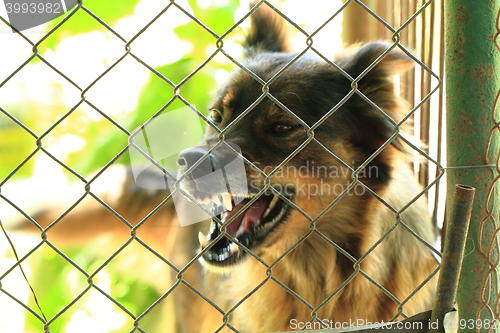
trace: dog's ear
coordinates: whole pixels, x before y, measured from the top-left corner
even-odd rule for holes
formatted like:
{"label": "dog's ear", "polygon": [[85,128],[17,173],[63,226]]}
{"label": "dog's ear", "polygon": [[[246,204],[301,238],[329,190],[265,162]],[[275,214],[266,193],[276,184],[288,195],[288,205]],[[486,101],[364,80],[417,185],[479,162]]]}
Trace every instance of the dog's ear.
{"label": "dog's ear", "polygon": [[[409,111],[409,104],[398,95],[393,77],[414,67],[414,62],[411,58],[398,48],[394,48],[389,52],[370,70],[358,81],[358,90],[367,97],[398,123]],[[394,132],[394,126],[379,111],[367,104],[368,103],[355,93],[349,102],[349,112],[356,120],[357,125],[353,131],[353,142],[362,147],[370,155],[384,143]],[[347,50],[339,58],[335,59],[336,63],[353,78],[357,78],[389,48],[391,44],[379,42],[357,45],[355,49]],[[391,144],[402,151],[406,150],[397,138]],[[403,124],[402,131],[409,131],[413,125],[408,121]]]}
{"label": "dog's ear", "polygon": [[[265,3],[262,3],[258,9],[250,16],[250,28],[243,43],[244,53],[245,58],[251,57],[263,52],[288,52],[289,50],[287,31],[283,25],[286,22],[276,12]],[[252,8],[254,4],[252,1],[251,6]]]}
{"label": "dog's ear", "polygon": [[[394,80],[394,75],[402,73],[414,67],[415,63],[411,58],[397,47],[390,51],[369,71],[362,77],[358,83],[358,89],[371,100],[381,108],[392,111],[397,114],[401,112],[404,107],[401,103],[402,99],[396,96]],[[356,47],[354,53],[347,50],[343,56],[336,60],[340,67],[355,79],[361,74],[387,50],[390,48],[391,44],[380,42],[374,42],[360,45]]]}
{"label": "dog's ear", "polygon": [[[393,45],[379,41],[353,46],[342,53],[339,62],[340,66],[354,78],[357,78],[365,69],[379,58],[388,49]],[[377,64],[377,65],[368,72],[365,77],[382,78],[407,71],[415,65],[414,61],[407,55],[397,47],[395,47],[386,54]]]}

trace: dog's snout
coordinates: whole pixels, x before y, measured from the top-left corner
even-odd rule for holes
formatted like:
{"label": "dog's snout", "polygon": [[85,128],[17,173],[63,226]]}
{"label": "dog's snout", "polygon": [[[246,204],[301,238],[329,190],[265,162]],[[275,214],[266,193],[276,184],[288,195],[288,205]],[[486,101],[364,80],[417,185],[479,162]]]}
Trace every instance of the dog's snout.
{"label": "dog's snout", "polygon": [[[229,167],[229,171],[233,170],[236,167],[233,162],[238,161],[243,165],[243,160],[240,158],[241,150],[239,146],[235,144],[226,142],[226,144],[211,150],[212,147],[208,145],[189,148],[184,150],[178,155],[177,160],[181,172],[184,173],[201,160],[197,166],[191,171],[189,177],[195,179],[202,177],[221,169]],[[241,172],[243,171],[237,168]]]}
{"label": "dog's snout", "polygon": [[211,173],[214,169],[212,163],[212,156],[210,155],[206,157],[204,156],[207,154],[208,150],[200,148],[190,148],[185,150],[180,153],[177,159],[177,163],[181,169],[184,174],[187,170],[195,164],[201,159],[203,159],[199,165],[192,171],[191,176],[195,179],[206,175]]}

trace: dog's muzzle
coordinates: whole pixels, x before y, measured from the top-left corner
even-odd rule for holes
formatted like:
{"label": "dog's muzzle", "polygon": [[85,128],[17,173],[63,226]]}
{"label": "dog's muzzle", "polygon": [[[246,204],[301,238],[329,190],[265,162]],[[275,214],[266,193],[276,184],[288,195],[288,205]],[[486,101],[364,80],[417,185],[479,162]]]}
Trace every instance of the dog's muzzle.
{"label": "dog's muzzle", "polygon": [[[209,235],[199,234],[199,239],[204,260],[211,265],[224,266],[234,264],[246,256],[247,252],[241,249],[242,245],[253,251],[261,245],[271,232],[287,214],[289,205],[279,194],[273,193],[269,190],[255,198],[261,189],[249,185],[241,152],[236,144],[224,143],[212,150],[208,147],[198,146],[183,151],[178,157],[177,161],[184,178],[180,183],[182,189],[200,204],[210,208],[212,215],[212,221]],[[237,240],[241,245],[235,243],[230,237]],[[292,199],[288,192],[285,198]],[[225,236],[221,236],[225,229]]]}

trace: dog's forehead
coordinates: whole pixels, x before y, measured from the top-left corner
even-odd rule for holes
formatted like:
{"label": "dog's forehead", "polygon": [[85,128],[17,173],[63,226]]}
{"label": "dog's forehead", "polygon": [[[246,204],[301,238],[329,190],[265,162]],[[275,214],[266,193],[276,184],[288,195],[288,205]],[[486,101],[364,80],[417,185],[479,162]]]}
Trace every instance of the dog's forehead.
{"label": "dog's forehead", "polygon": [[[233,73],[227,83],[221,90],[214,103],[221,105],[226,112],[242,112],[250,105],[257,100],[265,93],[266,89],[265,83],[272,79],[273,80],[269,87],[270,94],[282,102],[285,102],[288,97],[296,98],[310,87],[315,70],[320,71],[324,68],[324,64],[314,59],[308,58],[300,59],[286,66],[294,58],[293,54],[271,54],[267,55],[260,55],[245,62],[245,69],[239,69]],[[264,98],[262,102],[269,101],[269,98]],[[283,71],[280,70],[287,66]],[[278,72],[278,76],[274,77]]]}

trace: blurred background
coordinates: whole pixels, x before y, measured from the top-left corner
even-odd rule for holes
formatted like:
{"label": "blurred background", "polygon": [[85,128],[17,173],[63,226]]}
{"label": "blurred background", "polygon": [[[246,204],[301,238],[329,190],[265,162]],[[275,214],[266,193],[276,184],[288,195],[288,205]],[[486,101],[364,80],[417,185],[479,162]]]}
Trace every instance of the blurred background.
{"label": "blurred background", "polygon": [[[54,217],[61,215],[85,194],[84,184],[75,173],[91,179],[118,155],[116,162],[92,183],[92,193],[101,193],[113,203],[112,191],[123,179],[123,169],[113,169],[119,165],[130,166],[130,157],[125,149],[129,139],[126,131],[132,132],[156,114],[184,108],[187,102],[204,114],[218,87],[237,66],[220,52],[207,62],[217,49],[214,33],[221,36],[248,12],[249,1],[219,0],[178,0],[165,11],[170,2],[165,0],[133,0],[111,1],[85,0],[82,8],[74,8],[64,15],[46,24],[15,34],[7,24],[0,22],[0,218],[20,258],[30,253],[22,266],[46,318],[56,317],[50,327],[52,332],[129,332],[134,326],[132,316],[140,316],[172,286],[167,265],[157,258],[146,260],[152,254],[140,246],[128,245],[108,264],[102,265],[122,245],[127,243],[131,230],[116,218],[114,226],[96,224],[95,230],[98,237],[83,237],[76,228],[74,238],[55,236],[58,225],[48,232],[48,239],[60,252],[41,242],[40,233],[19,210],[32,217],[47,207],[54,207]],[[291,20],[310,34],[329,21],[313,38],[315,49],[329,59],[345,45],[362,41],[391,38],[392,33],[377,19],[354,2],[335,15],[344,3],[340,0],[309,0],[272,1]],[[439,73],[439,3],[412,0],[370,1],[363,2],[389,25],[398,28],[420,10],[421,14],[409,22],[401,34],[401,43],[412,50],[417,58]],[[0,232],[0,332],[19,333],[43,332],[43,324],[35,314],[14,301],[12,296],[43,316],[19,267],[12,268],[17,261],[8,238]],[[442,100],[435,94],[411,117],[417,127],[413,138],[425,142],[422,149],[438,160],[444,159],[444,150],[440,143],[442,118]],[[395,79],[402,95],[415,106],[437,87],[438,81],[418,64],[416,70]],[[158,306],[141,320],[141,329],[152,332],[168,332],[174,323]],[[239,44],[248,25],[246,20],[224,37],[224,50],[237,60],[241,59],[242,49]],[[415,169],[424,185],[435,179],[436,167],[432,162],[419,163],[422,157],[415,153]],[[429,191],[429,211],[438,225],[445,213],[437,200],[446,186]],[[87,277],[60,255],[62,253],[87,272],[96,272],[93,283],[121,304],[126,311],[95,289],[88,291]],[[156,237],[148,242],[159,254],[168,251],[158,236],[169,231],[158,226],[150,232]],[[295,29],[292,46],[299,52],[306,47],[306,36]],[[45,151],[38,150],[35,135],[40,137]],[[180,84],[179,93],[185,102],[175,96],[173,87]],[[0,5],[0,15],[6,20],[5,8]],[[32,44],[36,44],[38,56],[34,56]],[[54,160],[67,165],[74,173]]]}

